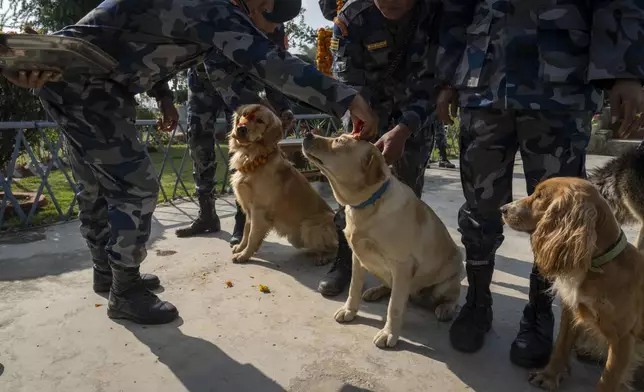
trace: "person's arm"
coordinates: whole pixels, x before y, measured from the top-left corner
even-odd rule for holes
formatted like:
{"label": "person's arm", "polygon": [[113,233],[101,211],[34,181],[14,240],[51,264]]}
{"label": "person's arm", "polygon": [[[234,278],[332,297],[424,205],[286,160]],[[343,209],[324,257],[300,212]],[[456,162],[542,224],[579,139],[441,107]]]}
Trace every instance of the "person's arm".
{"label": "person's arm", "polygon": [[477,0],[442,0],[443,11],[440,19],[439,38],[439,46],[436,61],[436,76],[443,84],[450,85],[453,83],[453,76],[463,56],[467,40],[466,32],[468,26],[472,23],[475,9],[477,4]]}
{"label": "person's arm", "polygon": [[226,57],[262,80],[271,87],[281,90],[284,94],[305,102],[321,111],[341,117],[347,110],[355,99],[357,94],[356,90],[319,72],[314,66],[306,63],[282,50],[257,29],[243,12],[231,4],[226,10],[226,17],[211,23],[213,43]]}
{"label": "person's arm", "polygon": [[[269,86],[265,86],[266,98],[268,102],[276,111],[280,116],[284,112],[291,109],[291,103],[282,92]],[[274,32],[266,35],[267,37],[283,50],[287,50],[288,43],[286,36],[284,25],[282,23]]]}
{"label": "person's arm", "polygon": [[[234,111],[241,105],[248,104],[255,104],[260,103],[260,98],[258,95],[258,89],[252,88],[253,80],[249,80],[251,77],[237,64],[228,59],[221,51],[215,50],[208,55],[204,62],[208,78],[213,87],[222,98],[227,107]],[[260,87],[263,83],[256,82]]]}
{"label": "person's arm", "polygon": [[640,0],[594,0],[591,2],[593,9],[592,25],[590,36],[590,60],[588,70],[588,81],[606,89],[611,88],[616,79],[636,79],[644,82],[644,3]]}
{"label": "person's arm", "polygon": [[280,114],[288,110],[292,110],[292,106],[291,103],[284,94],[277,90],[266,85],[265,91],[267,100],[272,107],[276,110],[278,114]]}
{"label": "person's arm", "polygon": [[398,123],[406,126],[413,135],[420,130],[421,126],[427,122],[431,114],[435,111],[434,108],[438,84],[435,73],[436,67],[437,38],[439,33],[438,26],[441,17],[440,8],[436,8],[428,10],[429,14],[419,27],[421,31],[425,31],[428,35],[426,43],[423,48],[424,53],[419,53],[423,60],[420,66],[406,78],[403,98],[400,102],[400,106],[402,113]]}

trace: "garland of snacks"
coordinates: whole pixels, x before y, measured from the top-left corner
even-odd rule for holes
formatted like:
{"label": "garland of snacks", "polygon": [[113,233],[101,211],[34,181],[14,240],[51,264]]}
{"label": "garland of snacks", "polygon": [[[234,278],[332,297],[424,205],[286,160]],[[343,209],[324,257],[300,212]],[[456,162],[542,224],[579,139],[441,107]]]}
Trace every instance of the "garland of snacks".
{"label": "garland of snacks", "polygon": [[[332,56],[330,49],[330,43],[332,36],[332,29],[328,28],[320,28],[317,33],[317,43],[316,64],[319,71],[327,75],[331,74]],[[336,15],[339,14],[345,3],[345,0],[336,0]]]}

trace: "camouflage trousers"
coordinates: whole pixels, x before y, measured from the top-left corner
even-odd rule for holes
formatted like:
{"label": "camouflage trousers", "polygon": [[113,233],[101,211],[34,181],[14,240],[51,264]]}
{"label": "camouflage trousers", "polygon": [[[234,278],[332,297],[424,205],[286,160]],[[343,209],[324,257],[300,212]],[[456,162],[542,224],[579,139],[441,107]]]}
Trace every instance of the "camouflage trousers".
{"label": "camouflage trousers", "polygon": [[441,122],[432,130],[434,131],[432,143],[429,153],[433,151],[434,147],[437,147],[441,152],[446,151],[448,145],[446,135],[445,127]]}
{"label": "camouflage trousers", "polygon": [[[427,147],[423,144],[409,140],[406,144],[404,153],[401,159],[394,163],[391,167],[392,174],[402,182],[410,187],[420,199],[424,185],[425,164],[427,155]],[[337,211],[334,219],[336,227],[340,232],[345,229],[346,223],[345,209],[342,205]],[[346,241],[343,234],[340,241]]]}
{"label": "camouflage trousers", "polygon": [[85,239],[96,267],[100,269],[110,269],[108,261],[124,267],[138,267],[146,256],[146,243],[149,238],[152,215],[156,206],[159,188],[154,169],[151,161],[138,137],[135,125],[136,113],[136,102],[134,96],[121,85],[110,80],[80,78],[74,81],[47,84],[40,92],[41,101],[46,110],[62,129],[66,138],[71,167],[78,189],[79,214],[81,234]]}
{"label": "camouflage trousers", "polygon": [[462,109],[460,128],[460,166],[462,186],[466,201],[460,209],[458,216],[459,229],[466,252],[466,263],[483,266],[493,260],[496,250],[504,241],[500,207],[512,200],[512,183],[515,158],[517,151],[521,153],[526,181],[527,193],[531,195],[537,184],[544,179],[560,176],[586,177],[585,167],[586,149],[589,141],[592,113],[584,111],[555,111]]}
{"label": "camouflage trousers", "polygon": [[[198,87],[191,81],[188,100],[188,142],[193,163],[193,176],[198,194],[210,194],[214,191],[217,165],[215,142],[215,135],[221,132],[226,133],[232,121],[232,113],[225,104],[222,97],[215,90],[207,79],[204,81],[200,80]],[[216,121],[222,110],[225,115],[227,124],[218,129]]]}
{"label": "camouflage trousers", "polygon": [[435,147],[438,147],[441,159],[447,159],[447,147],[448,147],[445,130],[445,125],[434,116],[436,115],[432,115],[423,128],[425,144],[427,145],[427,149],[425,163],[425,167],[429,163],[432,153]]}

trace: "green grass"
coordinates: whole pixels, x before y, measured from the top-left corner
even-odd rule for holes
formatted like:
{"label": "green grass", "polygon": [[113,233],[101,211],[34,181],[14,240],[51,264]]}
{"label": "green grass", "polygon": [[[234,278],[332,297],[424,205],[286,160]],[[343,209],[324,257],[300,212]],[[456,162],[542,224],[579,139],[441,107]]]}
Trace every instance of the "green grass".
{"label": "green grass", "polygon": [[[188,196],[194,192],[194,181],[192,177],[192,160],[187,154],[180,176],[188,192],[184,190],[180,183],[175,187],[177,177],[170,164],[171,160],[176,170],[180,170],[181,162],[186,150],[186,145],[173,145],[170,149],[160,181],[169,200]],[[65,217],[68,212],[74,196],[73,191],[61,170],[51,171],[47,181]],[[29,226],[36,226],[50,224],[60,221],[61,217],[45,188],[42,193],[50,202],[38,211],[29,222]],[[40,178],[36,176],[22,179],[14,179],[12,186],[13,192],[37,192],[41,184]],[[226,164],[217,153],[218,160],[216,178],[216,189],[220,190],[223,182]],[[163,148],[155,152],[149,154],[158,173],[161,169],[164,158]],[[20,220],[15,216],[5,221],[3,228],[15,228],[20,226]],[[161,191],[157,202],[162,203],[166,201]],[[70,217],[76,219],[78,211],[76,206]],[[224,154],[228,155],[228,146],[221,145]],[[71,179],[71,170],[66,168],[67,172]]]}

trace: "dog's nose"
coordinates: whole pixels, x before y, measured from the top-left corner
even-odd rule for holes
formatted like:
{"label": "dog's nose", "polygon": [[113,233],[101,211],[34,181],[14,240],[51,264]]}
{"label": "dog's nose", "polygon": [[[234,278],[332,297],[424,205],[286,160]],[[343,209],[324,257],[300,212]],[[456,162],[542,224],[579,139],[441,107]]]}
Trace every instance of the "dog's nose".
{"label": "dog's nose", "polygon": [[236,132],[239,137],[246,137],[248,132],[248,131],[247,127],[242,125],[237,127]]}
{"label": "dog's nose", "polygon": [[509,208],[507,204],[500,207],[500,209],[501,213],[504,215],[506,214]]}
{"label": "dog's nose", "polygon": [[304,139],[307,140],[312,140],[314,138],[314,134],[311,132],[309,132],[307,131],[304,136]]}

